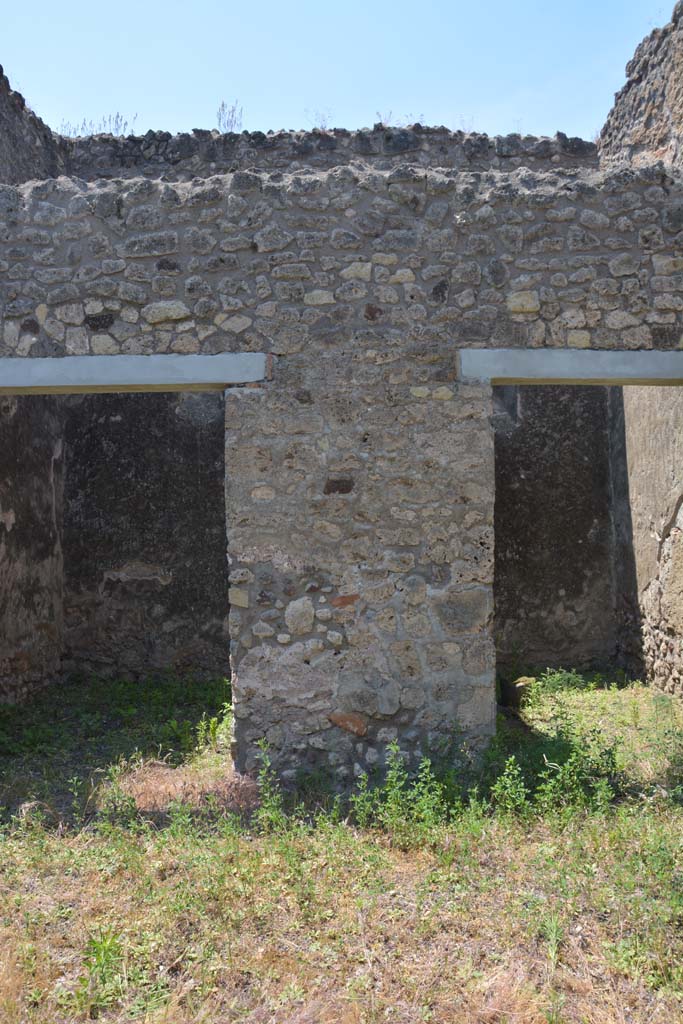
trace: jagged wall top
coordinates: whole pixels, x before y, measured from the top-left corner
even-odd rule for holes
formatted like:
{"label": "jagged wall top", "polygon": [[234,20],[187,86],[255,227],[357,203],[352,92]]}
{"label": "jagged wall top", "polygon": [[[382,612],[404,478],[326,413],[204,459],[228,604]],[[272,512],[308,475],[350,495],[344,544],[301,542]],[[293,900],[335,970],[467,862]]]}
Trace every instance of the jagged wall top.
{"label": "jagged wall top", "polygon": [[109,134],[67,139],[53,132],[31,111],[20,94],[12,90],[0,66],[0,183],[14,184],[66,175],[86,180],[145,177],[173,181],[184,181],[246,169],[291,172],[307,167],[323,170],[352,163],[365,164],[385,171],[407,161],[418,166],[470,170],[533,168],[537,170],[567,167],[592,167],[597,165],[597,151],[594,144],[559,133],[553,138],[512,135],[501,137],[414,125],[407,127],[376,126],[372,129],[225,133],[207,130],[176,134],[149,131],[143,136],[114,137]]}
{"label": "jagged wall top", "polygon": [[386,171],[406,161],[416,166],[472,171],[596,167],[599,157],[602,164],[664,162],[675,165],[683,160],[683,0],[679,0],[668,25],[651,33],[640,45],[627,68],[628,83],[619,92],[597,146],[559,133],[553,139],[514,135],[499,137],[422,126],[394,127],[376,125],[373,129],[227,133],[205,130],[176,134],[149,131],[143,136],[115,137],[104,135],[67,139],[52,132],[26,105],[23,97],[12,89],[0,66],[0,182],[12,184],[66,175],[86,180],[147,177],[170,181],[184,181],[248,169],[269,172],[293,172],[306,168],[324,170],[347,164],[362,164]]}
{"label": "jagged wall top", "polygon": [[65,140],[68,174],[86,179],[140,176],[173,180],[185,180],[251,168],[266,171],[293,171],[306,167],[326,169],[351,163],[368,164],[387,171],[399,163],[470,170],[527,166],[537,169],[557,167],[596,166],[598,152],[593,144],[559,134],[552,139],[513,135],[491,138],[486,135],[450,131],[446,128],[426,128],[420,125],[399,128],[378,125],[371,129],[358,130],[254,132],[230,134],[199,130],[174,136],[166,132],[148,132],[145,136],[121,138],[102,136]]}
{"label": "jagged wall top", "polygon": [[628,161],[643,164],[660,160],[673,165],[683,163],[683,2],[678,2],[674,10],[671,21],[661,29],[657,29],[642,41],[626,68],[627,82],[616,96],[614,106],[601,133],[599,148],[602,162],[611,164]]}

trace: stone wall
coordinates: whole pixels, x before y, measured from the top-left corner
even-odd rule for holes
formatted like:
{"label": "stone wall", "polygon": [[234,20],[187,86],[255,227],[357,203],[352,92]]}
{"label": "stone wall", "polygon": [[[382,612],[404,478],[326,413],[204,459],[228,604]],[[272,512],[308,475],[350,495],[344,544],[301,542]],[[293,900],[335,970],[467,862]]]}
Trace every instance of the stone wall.
{"label": "stone wall", "polygon": [[143,180],[88,184],[64,178],[0,190],[2,286],[2,355],[50,355],[259,350],[288,358],[300,353],[307,359],[352,337],[355,345],[386,347],[388,359],[407,360],[414,345],[434,348],[434,359],[452,358],[459,346],[499,345],[616,348],[676,348],[683,332],[683,266],[678,252],[683,224],[683,187],[656,167],[602,175],[589,171],[463,173],[402,166],[391,171],[347,167],[325,172],[286,176],[241,172],[203,182],[173,185]]}
{"label": "stone wall", "polygon": [[0,702],[14,702],[52,677],[59,670],[62,639],[62,562],[63,420],[59,403],[55,399],[39,397],[10,397],[0,395],[0,600]]}
{"label": "stone wall", "polygon": [[143,177],[176,182],[247,170],[295,173],[300,170],[327,170],[356,162],[388,171],[406,161],[427,168],[435,166],[473,171],[493,169],[511,171],[525,166],[540,171],[562,167],[598,167],[598,152],[595,144],[559,133],[552,138],[512,134],[496,137],[416,124],[408,127],[391,127],[380,124],[353,132],[345,129],[226,133],[200,129],[175,135],[164,131],[149,131],[142,136],[112,136],[106,134],[74,138],[60,136],[43,123],[27,106],[22,95],[12,89],[0,65],[0,183],[14,184],[66,175],[86,181]]}
{"label": "stone wall", "polygon": [[11,184],[54,176],[64,171],[63,143],[26,105],[23,97],[12,89],[0,65],[0,182]]}
{"label": "stone wall", "polygon": [[494,722],[494,653],[491,638],[493,447],[489,424],[490,388],[456,382],[454,363],[449,372],[416,349],[414,361],[402,368],[376,353],[349,347],[284,373],[279,390],[235,389],[227,393],[227,508],[236,727],[236,756],[239,767],[255,766],[255,741],[264,734],[292,771],[323,761],[336,769],[338,780],[354,769],[374,766],[388,741],[396,738],[413,756],[448,739],[478,743],[492,734]]}
{"label": "stone wall", "polygon": [[227,574],[224,487],[224,397],[219,393],[170,395],[154,393],[139,395],[94,395],[69,398],[66,415],[66,471],[64,517],[64,669],[110,674],[147,675],[159,670],[218,678],[229,674]]}
{"label": "stone wall", "polygon": [[[381,762],[387,742],[396,737],[415,759],[422,748],[454,740],[480,747],[494,728],[492,613],[494,476],[491,388],[459,376],[459,350],[485,346],[677,350],[683,338],[683,181],[659,165],[600,172],[594,146],[569,139],[489,138],[435,129],[378,127],[372,131],[178,136],[152,132],[140,139],[57,140],[60,167],[74,176],[0,188],[0,356],[20,357],[257,351],[269,354],[270,377],[260,385],[231,388],[225,396],[225,456],[236,758],[239,767],[254,767],[256,739],[267,736],[279,768],[289,777],[304,765],[331,764],[340,779]],[[81,546],[68,582],[68,631],[74,660],[95,646],[77,623],[87,607],[107,644],[120,629],[141,649],[133,619],[148,629],[150,603],[165,593],[167,549],[130,544],[131,529],[90,568],[87,536],[70,535],[69,548]],[[107,443],[116,450],[113,413],[101,424],[89,399],[80,405],[87,442],[68,505],[74,511]],[[602,614],[609,594],[574,577],[570,605]],[[587,500],[605,491],[603,456],[582,475]],[[605,558],[605,528],[582,520],[596,560]],[[123,586],[145,591],[139,603],[100,600]],[[605,615],[602,634],[582,633],[584,651],[609,641]],[[581,423],[605,412],[582,398]],[[558,406],[558,429],[568,427],[569,406]],[[155,570],[141,581],[139,564]]]}
{"label": "stone wall", "polygon": [[683,492],[683,389],[676,387],[664,388],[624,387],[623,400],[629,495],[628,505],[638,599],[638,618],[633,623],[633,629],[639,633],[644,671],[648,680],[665,690],[683,695]]}
{"label": "stone wall", "polygon": [[231,593],[231,656],[236,702],[236,754],[239,767],[253,767],[256,737],[269,736],[278,765],[287,772],[315,763],[333,764],[340,778],[377,762],[394,735],[413,753],[458,735],[477,747],[492,733],[494,714],[492,615],[494,473],[490,388],[460,380],[458,350],[473,346],[676,348],[683,334],[683,267],[677,254],[683,207],[682,184],[657,168],[603,175],[580,164],[551,171],[432,169],[406,162],[387,168],[363,164],[287,174],[244,171],[183,184],[136,179],[89,183],[65,178],[1,190],[3,278],[2,354],[10,357],[169,352],[265,351],[272,355],[272,378],[258,387],[232,388],[226,395],[226,470]]}
{"label": "stone wall", "polygon": [[608,388],[538,386],[494,388],[496,462],[494,624],[498,672],[505,676],[548,667],[594,668],[607,666],[615,659],[616,637],[611,484],[610,477]]}
{"label": "stone wall", "polygon": [[670,22],[665,26],[652,32],[640,45],[626,69],[627,81],[616,97],[614,106],[601,133],[599,144],[601,163],[606,164],[628,161],[644,165],[659,160],[672,164],[680,164],[683,154],[682,146],[683,136],[683,3],[677,3]]}
{"label": "stone wall", "polygon": [[356,162],[387,171],[407,161],[416,166],[456,168],[468,171],[495,169],[510,171],[523,166],[539,170],[567,166],[597,167],[597,149],[594,144],[558,133],[554,138],[512,135],[492,138],[485,135],[417,125],[404,128],[388,127],[379,124],[372,129],[257,132],[223,134],[205,129],[173,136],[167,132],[148,132],[145,136],[121,138],[102,136],[60,140],[64,158],[65,173],[87,180],[141,176],[176,181],[227,173],[242,169],[267,170],[294,173],[302,169],[330,169]]}

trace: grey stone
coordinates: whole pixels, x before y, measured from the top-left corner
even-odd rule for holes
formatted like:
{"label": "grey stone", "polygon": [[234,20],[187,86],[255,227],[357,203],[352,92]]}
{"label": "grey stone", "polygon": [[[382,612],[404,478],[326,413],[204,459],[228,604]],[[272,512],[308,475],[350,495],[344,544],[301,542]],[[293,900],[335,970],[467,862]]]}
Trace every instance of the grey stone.
{"label": "grey stone", "polygon": [[190,310],[184,303],[177,300],[170,300],[168,301],[161,301],[152,303],[143,307],[141,311],[142,316],[150,323],[154,324],[169,321],[176,321],[184,319],[190,316]]}
{"label": "grey stone", "polygon": [[296,636],[309,632],[313,629],[314,619],[314,607],[310,598],[303,597],[290,603],[285,610],[284,618],[287,626],[290,633]]}

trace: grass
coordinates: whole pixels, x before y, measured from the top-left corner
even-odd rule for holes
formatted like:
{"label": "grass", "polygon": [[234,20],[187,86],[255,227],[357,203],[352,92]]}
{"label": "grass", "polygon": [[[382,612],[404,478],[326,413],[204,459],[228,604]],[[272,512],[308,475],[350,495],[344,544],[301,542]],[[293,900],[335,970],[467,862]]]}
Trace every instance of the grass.
{"label": "grass", "polygon": [[61,818],[88,815],[95,807],[99,783],[128,766],[128,762],[153,757],[173,766],[184,762],[206,732],[215,728],[231,693],[226,680],[202,681],[162,677],[143,683],[93,678],[86,681],[74,679],[59,688],[58,700],[49,692],[20,707],[0,706],[0,816],[14,813],[27,800],[42,802],[51,815]]}
{"label": "grass", "polygon": [[[0,1020],[3,1024],[138,1021],[163,1024],[375,1024],[429,1021],[447,1024],[638,1024],[683,1021],[683,704],[639,685],[611,686],[608,679],[553,673],[539,679],[519,717],[502,716],[498,736],[478,774],[465,781],[444,763],[423,763],[418,778],[409,778],[395,749],[381,787],[361,779],[349,803],[309,792],[304,803],[280,792],[264,749],[259,798],[239,800],[239,786],[219,801],[221,779],[230,778],[223,690],[184,683],[76,685],[60,694],[59,711],[47,700],[4,714],[0,791],[14,801],[0,830]],[[75,800],[61,773],[78,773],[93,795]],[[21,798],[41,802],[26,814],[17,801]],[[150,788],[160,797],[150,813]]]}

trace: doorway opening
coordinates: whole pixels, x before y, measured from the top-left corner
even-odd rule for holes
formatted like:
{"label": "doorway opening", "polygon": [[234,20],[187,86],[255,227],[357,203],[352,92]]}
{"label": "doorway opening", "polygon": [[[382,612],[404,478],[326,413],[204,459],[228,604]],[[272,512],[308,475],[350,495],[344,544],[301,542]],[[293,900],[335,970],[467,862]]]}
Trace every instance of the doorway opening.
{"label": "doorway opening", "polygon": [[[216,715],[229,696],[228,579],[226,544],[224,399],[222,391],[51,395],[0,395],[0,748],[31,754],[52,747],[51,764],[66,784],[71,775],[134,753],[182,754],[196,741],[196,729],[203,716]],[[27,784],[33,758],[26,761]],[[7,793],[0,804],[15,803]]]}
{"label": "doorway opening", "polygon": [[224,493],[224,402],[220,392],[168,394],[75,395],[65,399],[63,537],[64,579],[64,669],[142,676],[162,672],[211,678],[228,675],[226,527]]}
{"label": "doorway opening", "polygon": [[52,670],[133,677],[164,672],[208,677],[228,674],[226,532],[224,490],[224,406],[221,392],[25,396],[2,396],[0,496],[3,570],[0,585],[0,613],[4,698],[13,699],[9,687],[29,688]]}
{"label": "doorway opening", "polygon": [[671,693],[683,693],[683,391],[679,386],[514,384],[494,387],[496,503],[495,518],[494,630],[500,679],[507,680],[552,668],[574,668],[586,671],[620,669],[630,677],[652,682]]}

